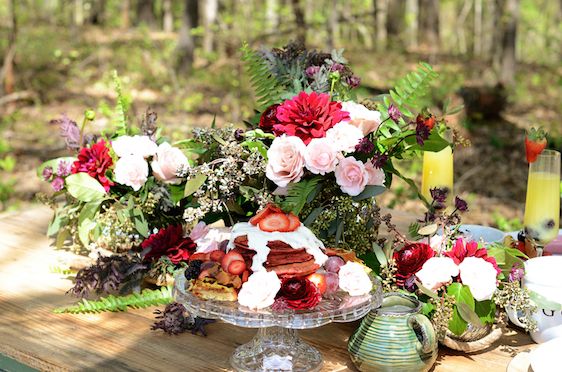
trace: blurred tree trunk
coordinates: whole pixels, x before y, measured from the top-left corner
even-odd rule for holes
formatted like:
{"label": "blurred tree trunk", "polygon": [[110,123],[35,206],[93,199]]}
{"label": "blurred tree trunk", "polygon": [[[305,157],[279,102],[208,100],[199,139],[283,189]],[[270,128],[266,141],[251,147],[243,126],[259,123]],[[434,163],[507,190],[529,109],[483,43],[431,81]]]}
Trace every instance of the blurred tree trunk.
{"label": "blurred tree trunk", "polygon": [[163,30],[166,32],[173,32],[173,19],[172,0],[163,0],[162,2],[163,16]]}
{"label": "blurred tree trunk", "polygon": [[501,57],[500,82],[508,86],[513,84],[515,80],[516,62],[516,50],[517,28],[517,24],[519,16],[519,0],[505,0],[504,16],[501,19],[502,36],[501,41]]}
{"label": "blurred tree trunk", "polygon": [[373,0],[374,20],[374,26],[376,45],[376,50],[382,50],[386,45],[387,36],[386,21],[387,16],[388,4],[387,0]]}
{"label": "blurred tree trunk", "polygon": [[205,32],[203,38],[203,50],[207,53],[212,53],[215,49],[215,26],[217,21],[218,11],[218,0],[206,0],[204,3],[204,24]]}
{"label": "blurred tree trunk", "polygon": [[179,32],[178,44],[176,48],[177,59],[176,66],[176,71],[179,73],[190,74],[193,66],[195,45],[195,39],[191,32],[192,29],[198,26],[199,11],[198,6],[198,0],[185,0],[185,6],[182,17],[182,25]]}
{"label": "blurred tree trunk", "polygon": [[154,28],[156,24],[155,14],[154,13],[153,0],[137,0],[137,24],[143,24],[143,23],[152,28]]}
{"label": "blurred tree trunk", "polygon": [[474,55],[478,56],[482,56],[483,48],[483,17],[482,0],[475,0],[474,7]]}
{"label": "blurred tree trunk", "polygon": [[121,5],[121,24],[122,28],[127,29],[131,28],[130,27],[130,0],[122,0]]}
{"label": "blurred tree trunk", "polygon": [[105,16],[106,0],[96,0],[91,4],[91,8],[89,20],[90,23],[96,25],[100,25],[104,24],[105,20]]}
{"label": "blurred tree trunk", "polygon": [[396,46],[403,47],[403,42],[401,36],[402,31],[404,30],[405,18],[405,0],[392,0],[388,2],[388,7],[386,20],[386,24],[387,36],[390,42]]}
{"label": "blurred tree trunk", "polygon": [[411,48],[417,48],[418,44],[418,33],[419,11],[418,0],[407,0],[406,5],[407,22],[408,36],[408,46]]}
{"label": "blurred tree trunk", "polygon": [[484,13],[484,21],[485,27],[483,34],[483,55],[486,60],[492,60],[495,29],[495,1],[485,1],[486,9]]}
{"label": "blurred tree trunk", "polygon": [[266,29],[270,32],[278,28],[279,22],[278,11],[278,7],[277,0],[267,0],[266,3],[266,18],[267,24]]}
{"label": "blurred tree trunk", "polygon": [[329,16],[327,24],[328,28],[328,47],[331,49],[335,48],[337,42],[336,40],[338,36],[339,32],[339,26],[338,19],[339,15],[338,6],[338,0],[331,0],[331,4],[329,6],[328,13],[329,11]]}
{"label": "blurred tree trunk", "polygon": [[0,75],[3,79],[3,90],[6,95],[14,92],[15,88],[15,80],[14,61],[16,50],[17,27],[16,0],[9,0],[8,2],[10,21],[10,25],[8,37],[8,44],[5,57],[4,57],[3,66]]}
{"label": "blurred tree trunk", "polygon": [[306,27],[305,16],[303,10],[302,5],[300,0],[291,0],[291,2],[295,19],[296,28],[296,41],[301,44],[306,45]]}
{"label": "blurred tree trunk", "polygon": [[419,30],[420,34],[419,37],[420,42],[428,47],[431,54],[435,54],[439,49],[439,44],[440,40],[439,33],[439,0],[419,0]]}
{"label": "blurred tree trunk", "polygon": [[84,13],[83,0],[74,0],[74,25],[78,26],[82,26],[84,22]]}

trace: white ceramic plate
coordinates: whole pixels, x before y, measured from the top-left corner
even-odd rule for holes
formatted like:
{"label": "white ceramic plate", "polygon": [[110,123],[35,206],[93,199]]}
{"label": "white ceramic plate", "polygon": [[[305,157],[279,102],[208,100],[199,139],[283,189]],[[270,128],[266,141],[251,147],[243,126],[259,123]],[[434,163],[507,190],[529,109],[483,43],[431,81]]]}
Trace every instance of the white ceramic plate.
{"label": "white ceramic plate", "polygon": [[533,372],[553,372],[561,370],[562,362],[562,353],[559,351],[562,350],[562,337],[558,337],[540,345],[530,353],[530,359]]}
{"label": "white ceramic plate", "polygon": [[478,241],[482,240],[487,243],[501,242],[506,234],[498,229],[482,225],[478,225],[462,224],[459,229],[459,230],[468,237],[473,240]]}

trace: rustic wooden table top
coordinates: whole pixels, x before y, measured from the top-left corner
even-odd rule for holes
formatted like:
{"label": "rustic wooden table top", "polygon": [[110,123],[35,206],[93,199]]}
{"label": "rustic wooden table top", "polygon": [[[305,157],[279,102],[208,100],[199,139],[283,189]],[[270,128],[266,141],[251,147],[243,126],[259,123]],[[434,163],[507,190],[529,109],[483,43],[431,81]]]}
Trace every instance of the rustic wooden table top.
{"label": "rustic wooden table top", "polygon": [[[49,267],[60,264],[60,260],[68,259],[68,254],[49,247],[50,241],[44,234],[52,212],[47,207],[38,207],[21,212],[0,216],[0,353],[39,370],[59,370],[188,371],[229,371],[229,358],[234,348],[249,341],[256,331],[237,327],[223,323],[215,323],[207,326],[208,336],[204,337],[187,334],[169,336],[159,331],[151,331],[150,327],[154,320],[153,308],[126,312],[79,315],[58,315],[51,312],[54,308],[71,304],[76,300],[64,294],[72,284],[63,276],[51,273]],[[466,355],[442,348],[434,371],[473,372],[479,368],[488,371],[504,371],[512,358],[519,352],[528,350],[535,346],[527,335],[513,331],[485,352]],[[299,332],[303,338],[322,352],[325,362],[323,370],[328,371],[354,370],[346,349],[347,339],[358,323],[345,324],[332,324],[315,329]],[[406,225],[409,216],[394,213],[396,223]]]}

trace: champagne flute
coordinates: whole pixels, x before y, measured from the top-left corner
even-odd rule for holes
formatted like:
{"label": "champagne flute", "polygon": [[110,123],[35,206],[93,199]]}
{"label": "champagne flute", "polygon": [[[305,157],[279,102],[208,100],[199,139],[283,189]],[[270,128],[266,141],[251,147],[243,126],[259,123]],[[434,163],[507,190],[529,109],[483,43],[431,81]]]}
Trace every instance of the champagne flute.
{"label": "champagne flute", "polygon": [[430,189],[437,188],[448,189],[447,203],[450,207],[452,201],[453,189],[453,154],[451,146],[447,146],[442,151],[434,152],[424,151],[423,156],[423,166],[422,185],[421,194],[429,201],[433,200],[430,193]]}
{"label": "champagne flute", "polygon": [[541,257],[544,246],[557,237],[559,228],[560,206],[560,177],[561,155],[559,152],[552,150],[544,150],[538,157],[536,161],[530,164],[527,188],[524,220],[525,234],[536,242],[537,246],[537,255]]}

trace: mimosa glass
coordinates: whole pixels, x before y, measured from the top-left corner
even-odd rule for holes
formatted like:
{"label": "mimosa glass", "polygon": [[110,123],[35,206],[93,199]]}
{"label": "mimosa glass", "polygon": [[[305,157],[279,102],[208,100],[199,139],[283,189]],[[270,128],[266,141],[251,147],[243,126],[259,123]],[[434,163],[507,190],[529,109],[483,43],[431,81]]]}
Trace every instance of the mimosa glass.
{"label": "mimosa glass", "polygon": [[432,200],[430,192],[430,189],[437,188],[447,188],[449,192],[447,205],[451,204],[453,189],[453,154],[451,146],[447,146],[442,150],[438,152],[433,152],[425,151],[423,155],[423,165],[422,186],[421,193],[428,201]]}
{"label": "mimosa glass", "polygon": [[561,156],[559,152],[552,150],[544,150],[539,156],[536,161],[530,164],[526,198],[524,221],[525,231],[526,235],[532,238],[539,245],[537,249],[537,254],[542,256],[542,250],[545,245],[557,237],[559,228],[560,204],[560,176]]}

